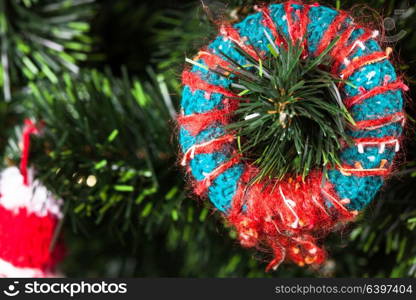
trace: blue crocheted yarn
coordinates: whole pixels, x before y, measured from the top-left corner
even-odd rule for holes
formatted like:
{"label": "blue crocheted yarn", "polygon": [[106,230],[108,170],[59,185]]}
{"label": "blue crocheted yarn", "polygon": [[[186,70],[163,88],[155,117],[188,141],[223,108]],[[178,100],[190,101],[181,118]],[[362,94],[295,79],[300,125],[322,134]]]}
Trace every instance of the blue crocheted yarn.
{"label": "blue crocheted yarn", "polygon": [[227,157],[222,153],[218,152],[203,154],[199,154],[195,156],[195,158],[191,160],[190,165],[192,171],[192,175],[194,176],[197,181],[203,180],[205,177],[204,173],[209,173],[216,169],[219,165],[226,161]]}
{"label": "blue crocheted yarn", "polygon": [[351,35],[348,40],[348,43],[346,44],[350,45],[361,36],[365,32],[364,29],[360,28],[356,28],[358,29],[354,29]]}
{"label": "blue crocheted yarn", "polygon": [[[358,177],[353,175],[347,176],[334,169],[329,171],[329,179],[341,199],[347,198],[351,200],[349,206],[350,210],[361,210],[371,201],[383,183],[383,177],[377,176]],[[381,85],[387,78],[389,82],[395,81],[397,77],[393,67],[388,60],[385,60],[362,67],[352,74],[348,80],[351,83],[346,85],[341,92],[348,98],[360,94],[361,89],[369,90]],[[390,114],[402,111],[403,107],[402,91],[389,91],[367,99],[361,103],[353,106],[350,111],[356,121],[372,120]],[[213,181],[208,190],[208,197],[218,210],[226,212],[230,207],[244,168],[244,164],[237,164],[223,172]],[[307,28],[308,51],[314,53],[325,32],[337,16],[338,12],[330,8],[322,6],[311,6],[309,13],[310,22]],[[215,108],[220,108],[224,95],[213,93],[208,95],[202,90],[191,91],[188,86],[184,86],[181,105],[184,115],[207,112]],[[251,44],[259,51],[268,51],[268,42],[265,32],[272,36],[271,31],[262,24],[262,13],[254,13],[234,26],[241,36],[247,38],[247,44]],[[348,147],[342,151],[341,156],[343,163],[352,165],[358,161],[365,168],[376,168],[384,158],[391,163],[394,157],[393,149],[386,149],[383,153],[379,153],[378,147],[365,147],[364,153],[359,153],[356,147]],[[226,148],[219,152],[196,155],[190,162],[191,175],[198,181],[205,180],[205,174],[210,172],[231,158],[231,150]],[[225,130],[221,124],[214,124],[193,137],[185,128],[181,127],[179,139],[183,153],[192,147],[225,134]],[[246,59],[235,50],[233,42],[219,35],[208,45],[208,49],[225,60],[224,53],[242,65],[247,63]],[[403,131],[400,123],[393,123],[374,130],[360,130],[348,132],[353,138],[380,137],[390,136],[399,137]],[[287,20],[283,4],[271,4],[270,9],[270,15],[280,33],[289,39]],[[197,74],[204,80],[212,84],[224,87],[229,87],[231,81],[205,69],[195,66],[190,71]],[[375,40],[371,39],[365,43],[365,49],[358,48],[347,58],[350,60],[382,50]],[[354,30],[347,44],[351,45],[364,33],[364,29],[359,28]],[[302,5],[294,5],[293,8],[302,9]],[[200,64],[204,65],[204,61],[200,60]],[[292,15],[295,20],[297,15]],[[341,70],[346,67],[342,65]]]}
{"label": "blue crocheted yarn", "polygon": [[350,61],[351,60],[355,57],[359,57],[373,53],[379,51],[381,51],[381,48],[375,40],[372,39],[364,43],[365,47],[364,49],[358,48],[358,50],[353,53],[353,54],[349,56]]}

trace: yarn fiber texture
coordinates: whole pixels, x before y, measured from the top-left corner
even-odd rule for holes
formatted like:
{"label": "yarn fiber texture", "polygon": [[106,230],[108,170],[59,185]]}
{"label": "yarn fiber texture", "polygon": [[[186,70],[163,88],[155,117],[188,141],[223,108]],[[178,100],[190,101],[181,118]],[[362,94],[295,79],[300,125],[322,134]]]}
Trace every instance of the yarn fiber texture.
{"label": "yarn fiber texture", "polygon": [[[403,111],[403,90],[408,89],[398,76],[388,58],[391,49],[382,50],[376,39],[378,32],[356,23],[348,13],[316,4],[308,5],[293,1],[256,8],[258,12],[233,25],[221,24],[219,35],[205,48],[200,51],[194,60],[205,68],[196,65],[185,70],[182,77],[183,87],[180,115],[177,120],[180,126],[179,139],[183,156],[182,162],[191,176],[195,192],[200,196],[206,195],[213,204],[238,231],[241,244],[247,247],[271,248],[273,257],[267,269],[275,268],[286,259],[301,265],[322,264],[326,256],[325,249],[319,245],[322,238],[340,224],[352,221],[358,213],[369,204],[392,170],[394,157],[398,150],[405,119]],[[354,141],[354,145],[344,147],[340,154],[343,166],[328,168],[328,177],[323,176],[322,170],[315,170],[304,180],[298,177],[290,177],[275,184],[273,189],[265,187],[264,183],[249,185],[249,181],[257,172],[255,167],[240,160],[236,149],[235,140],[224,127],[232,121],[232,113],[238,106],[230,88],[233,78],[225,78],[211,71],[218,66],[226,67],[228,58],[244,66],[249,61],[236,50],[236,44],[253,55],[265,55],[269,52],[267,35],[275,39],[277,46],[284,47],[286,41],[303,41],[308,56],[316,57],[338,36],[338,41],[329,54],[333,63],[332,73],[352,84],[340,84],[339,89],[344,102],[356,124],[348,133]]]}

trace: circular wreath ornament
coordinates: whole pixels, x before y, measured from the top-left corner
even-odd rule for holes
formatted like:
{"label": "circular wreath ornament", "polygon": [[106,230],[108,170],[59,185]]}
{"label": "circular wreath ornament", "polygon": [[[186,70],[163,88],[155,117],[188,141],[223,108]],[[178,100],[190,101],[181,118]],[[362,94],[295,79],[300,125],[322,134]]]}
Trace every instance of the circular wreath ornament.
{"label": "circular wreath ornament", "polygon": [[[265,270],[276,269],[285,259],[301,266],[322,264],[327,255],[321,241],[328,233],[351,221],[369,204],[392,170],[395,153],[399,151],[400,139],[405,121],[402,92],[407,89],[388,60],[392,49],[383,50],[376,41],[379,32],[356,23],[348,13],[316,4],[310,5],[291,1],[256,8],[257,12],[234,25],[222,23],[217,37],[191,61],[193,66],[184,70],[182,80],[184,86],[178,123],[180,127],[179,139],[183,155],[182,164],[190,174],[195,193],[201,196],[205,195],[236,229],[242,246],[272,249],[273,258]],[[326,132],[339,125],[333,115],[335,105],[323,102],[324,93],[318,92],[327,87],[334,98],[339,100],[337,113],[341,113],[346,121],[335,135],[339,141],[332,144],[312,143],[308,140],[318,137],[320,128]],[[325,158],[329,151],[315,145],[338,145],[336,158],[308,171],[310,153]],[[287,168],[280,163],[285,160],[288,167],[299,159],[308,172],[299,174],[296,168]],[[294,137],[290,148],[280,148],[278,135],[281,141],[292,133]],[[308,123],[296,123],[307,118],[315,120],[317,130],[310,130]],[[312,69],[321,75],[317,77],[306,77]],[[254,151],[255,145],[265,148]],[[292,149],[302,149],[294,155]],[[303,136],[307,139],[302,142],[298,140]],[[251,159],[247,159],[247,153],[251,153]],[[265,81],[269,84],[262,90]],[[276,152],[282,157],[278,161]],[[333,138],[324,135],[325,140]]]}

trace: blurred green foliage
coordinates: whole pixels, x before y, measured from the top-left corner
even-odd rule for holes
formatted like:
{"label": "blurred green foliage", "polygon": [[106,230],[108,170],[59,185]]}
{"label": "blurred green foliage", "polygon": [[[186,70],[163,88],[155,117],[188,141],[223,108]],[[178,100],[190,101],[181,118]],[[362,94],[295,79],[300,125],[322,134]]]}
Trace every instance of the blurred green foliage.
{"label": "blurred green foliage", "polygon": [[46,77],[53,83],[57,83],[56,73],[66,69],[74,72],[78,71],[77,61],[86,59],[86,53],[92,40],[85,34],[89,29],[89,23],[85,21],[93,12],[93,7],[90,0],[65,1],[55,0],[46,0],[42,1],[32,0],[0,0],[0,40],[1,54],[0,85],[3,89],[3,96],[6,101],[10,101],[12,89],[25,83],[24,79],[29,80],[41,77]]}
{"label": "blurred green foliage", "polygon": [[[19,158],[18,142],[21,129],[17,126],[25,116],[45,122],[44,135],[32,139],[31,161],[45,185],[65,200],[63,229],[68,247],[68,255],[62,266],[64,274],[76,277],[132,276],[253,277],[340,276],[347,277],[416,277],[416,151],[413,122],[409,122],[405,144],[396,175],[386,184],[374,202],[355,224],[351,224],[340,233],[332,234],[328,241],[329,260],[321,270],[303,269],[285,264],[274,273],[264,274],[264,262],[269,256],[241,248],[235,238],[235,232],[225,225],[206,200],[196,200],[186,187],[183,173],[177,165],[176,128],[172,119],[180,98],[179,75],[184,65],[184,58],[193,56],[196,50],[211,39],[215,31],[212,22],[220,18],[236,21],[252,11],[253,0],[172,1],[98,0],[94,2],[86,0],[40,0],[12,1],[0,0],[0,43],[3,51],[5,45],[16,45],[7,48],[8,70],[3,60],[3,99],[0,103],[0,123],[3,129],[0,138],[0,149],[4,149],[4,164],[17,163]],[[355,5],[354,15],[375,19],[374,11],[393,19],[396,27],[385,32],[390,37],[403,31],[406,35],[397,42],[389,44],[401,58],[395,61],[414,91],[416,63],[415,5],[401,0],[374,0],[364,2],[374,10],[363,9],[359,0],[349,1],[320,1],[334,7],[349,9]],[[50,49],[42,39],[64,44],[64,48]],[[5,91],[5,69],[9,75],[10,98]],[[407,109],[410,116],[415,115],[410,100]],[[20,11],[30,14],[31,18],[19,18]],[[39,20],[39,26],[27,27],[33,20]],[[28,59],[36,66],[37,72],[27,65]],[[5,19],[13,30],[4,31]],[[62,30],[73,33],[63,40]],[[78,2],[85,8],[78,10]],[[91,15],[89,23],[84,22]],[[25,47],[18,46],[23,41]]]}

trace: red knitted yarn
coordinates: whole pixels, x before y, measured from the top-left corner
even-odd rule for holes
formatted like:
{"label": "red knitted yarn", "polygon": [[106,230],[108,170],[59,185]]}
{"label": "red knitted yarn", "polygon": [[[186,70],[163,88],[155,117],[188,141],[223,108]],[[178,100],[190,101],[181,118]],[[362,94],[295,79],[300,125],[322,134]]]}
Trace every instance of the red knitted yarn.
{"label": "red knitted yarn", "polygon": [[45,217],[41,217],[33,213],[28,212],[26,208],[19,208],[17,213],[8,209],[0,205],[0,240],[2,244],[0,248],[0,259],[4,260],[12,264],[16,267],[27,268],[31,268],[43,270],[51,270],[55,265],[63,256],[63,248],[59,242],[52,251],[49,249],[57,223],[57,218],[49,213]]}
{"label": "red knitted yarn", "polygon": [[179,116],[177,119],[178,124],[184,127],[190,134],[194,136],[198,134],[203,130],[207,128],[207,127],[215,122],[218,122],[224,125],[227,123],[227,114],[222,110],[213,110],[206,113],[188,115],[184,116]]}
{"label": "red knitted yarn", "polygon": [[300,14],[299,10],[296,11],[299,19],[300,21],[298,36],[297,38],[302,41],[302,43],[304,50],[304,55],[306,56],[308,55],[307,46],[307,28],[310,21],[309,18],[309,11],[311,6],[304,6],[303,10]]}
{"label": "red knitted yarn", "polygon": [[186,167],[187,162],[191,159],[193,159],[195,155],[199,154],[208,153],[212,153],[220,150],[223,149],[225,144],[230,143],[234,141],[235,137],[234,135],[225,135],[216,139],[206,142],[202,144],[193,146],[186,152],[184,156],[181,164]]}
{"label": "red knitted yarn", "polygon": [[354,143],[358,145],[359,144],[363,144],[370,145],[368,144],[375,145],[379,145],[385,143],[395,143],[396,140],[397,142],[397,138],[392,136],[388,136],[386,137],[378,137],[362,138],[358,138],[354,139]]}
{"label": "red knitted yarn", "polygon": [[195,114],[178,116],[177,120],[178,124],[184,127],[190,134],[194,136],[198,134],[212,124],[217,122],[225,126],[229,121],[230,117],[230,113],[237,108],[238,102],[236,101],[224,101],[227,102],[233,102],[237,104],[233,105],[225,105],[226,107],[220,110],[218,109],[213,110],[206,113]]}
{"label": "red knitted yarn", "polygon": [[360,138],[355,138],[354,141],[355,145],[357,145],[358,151],[360,153],[364,153],[365,149],[364,148],[369,146],[378,147],[380,154],[384,152],[386,147],[392,147],[396,153],[400,150],[400,141],[401,140],[396,137],[392,136],[386,136],[388,137]]}
{"label": "red knitted yarn", "polygon": [[344,205],[349,204],[347,200],[339,201],[330,183],[322,183],[322,174],[318,172],[313,173],[304,181],[299,177],[277,182],[266,186],[262,183],[251,185],[246,184],[254,175],[255,170],[252,168],[243,175],[243,180],[233,200],[233,206],[227,219],[237,228],[241,244],[246,247],[267,246],[273,250],[274,259],[269,265],[267,269],[275,269],[286,258],[301,266],[308,264],[321,264],[326,257],[325,250],[317,245],[317,239],[331,231],[341,221],[351,221],[356,214],[347,210]]}
{"label": "red knitted yarn", "polygon": [[[193,181],[193,187],[197,195],[206,194],[217,208],[226,214],[226,218],[237,231],[240,242],[244,247],[256,247],[260,250],[271,249],[273,258],[266,270],[275,269],[286,259],[300,265],[318,265],[324,262],[326,255],[325,250],[319,243],[326,235],[353,220],[363,206],[359,205],[355,195],[365,194],[360,188],[355,191],[356,185],[361,185],[346,177],[387,176],[392,170],[393,161],[381,158],[379,165],[364,169],[358,154],[347,160],[351,165],[344,163],[340,166],[331,168],[342,174],[354,193],[350,199],[343,199],[352,195],[342,192],[337,193],[328,178],[319,171],[313,171],[305,178],[288,176],[279,181],[264,181],[252,184],[259,171],[253,164],[242,161],[238,154],[235,143],[237,139],[233,132],[225,131],[224,135],[208,137],[202,141],[194,138],[191,145],[184,147],[182,164],[189,172],[195,174],[195,164],[201,177]],[[303,46],[303,59],[309,55],[318,56],[339,36],[333,47],[328,53],[331,63],[330,69],[333,75],[342,79],[341,87],[348,78],[364,66],[388,59],[391,49],[369,54],[356,50],[369,48],[366,42],[377,37],[379,31],[371,30],[354,22],[348,13],[340,11],[326,29],[313,53],[308,53],[308,25],[316,20],[309,19],[309,9],[317,4],[308,5],[298,1],[288,1],[283,4],[284,16],[281,11],[271,16],[270,6],[258,6],[254,8],[262,14],[256,14],[256,19],[243,23],[245,27],[244,35],[251,36],[263,30],[266,40],[274,40],[277,47],[288,47],[289,42]],[[242,100],[232,89],[209,83],[206,74],[193,70],[184,70],[181,82],[194,93],[198,90],[198,94],[191,97],[186,92],[178,122],[190,135],[194,136],[211,126],[225,127],[231,120],[232,112],[237,109]],[[213,48],[205,48],[194,58],[216,74],[220,72],[228,78],[230,67],[236,67],[232,59],[227,63],[224,45],[228,40],[258,61],[265,53],[253,47],[247,37],[242,37],[237,29],[228,24],[221,24],[220,29],[220,39],[215,41]],[[392,75],[386,75],[379,84],[367,90],[362,86],[357,87],[358,95],[343,100],[348,109],[372,97],[392,91],[407,90],[407,86],[400,79],[392,82]],[[382,115],[368,113],[366,117],[349,125],[352,130],[371,131],[396,122],[404,123],[405,117],[404,112],[390,113],[386,110]],[[388,147],[392,148],[397,152],[400,147],[400,135],[384,132],[374,137],[358,138],[353,139],[359,154],[365,153],[365,147],[377,147],[380,154]],[[217,158],[208,160],[214,162],[216,167],[211,173],[203,173],[201,169],[204,159],[191,162],[195,155],[203,153],[222,153],[227,153],[225,162]],[[211,93],[217,93],[225,96],[221,104],[210,110],[200,114],[191,101],[208,100]],[[235,181],[218,180],[218,184],[213,180],[237,164],[244,166],[244,173]],[[287,21],[287,33],[277,28]],[[223,194],[230,195],[229,191],[235,193],[233,198],[222,199]],[[358,29],[362,32],[350,41],[353,33]],[[253,33],[247,33],[251,26],[255,26]],[[215,189],[208,190],[212,183],[216,184]],[[392,101],[390,95],[386,95],[386,101]],[[190,106],[192,114],[185,114]],[[259,23],[268,29],[258,28]],[[333,184],[343,184],[334,179]],[[363,190],[370,184],[365,183]],[[345,142],[345,147],[352,147]],[[257,19],[261,17],[261,24]],[[234,183],[237,182],[237,191]]]}
{"label": "red knitted yarn", "polygon": [[359,121],[355,123],[355,128],[358,130],[372,130],[377,129],[386,125],[393,123],[400,122],[404,123],[405,121],[405,115],[402,111],[397,113],[392,114],[376,119]]}
{"label": "red knitted yarn", "polygon": [[345,30],[341,36],[340,40],[331,51],[331,56],[334,57],[332,72],[336,73],[340,66],[344,61],[344,59],[350,55],[356,48],[359,44],[359,43],[363,44],[372,38],[375,38],[379,34],[378,31],[373,31],[368,29],[364,29],[365,31],[363,35],[355,42],[350,44],[349,46],[345,45],[355,28],[354,26],[350,26],[347,30]]}
{"label": "red knitted yarn", "polygon": [[206,175],[205,179],[203,181],[195,182],[195,185],[194,190],[197,195],[201,195],[204,194],[211,184],[213,180],[215,180],[220,174],[224,172],[228,169],[237,164],[241,162],[241,156],[236,154],[231,158],[231,159],[226,162],[222,164],[210,173]]}
{"label": "red knitted yarn", "polygon": [[[366,65],[376,62],[381,61],[388,58],[388,53],[383,52],[379,51],[381,52],[376,52],[368,55],[354,59],[343,71],[341,71],[340,77],[345,80],[346,79],[350,77],[355,71]],[[333,70],[334,74],[337,70]]]}
{"label": "red knitted yarn", "polygon": [[257,60],[260,58],[257,51],[256,51],[252,45],[246,44],[246,39],[241,37],[239,33],[232,25],[223,23],[220,28],[220,33],[226,38],[230,39],[240,47],[247,53],[255,59]]}

